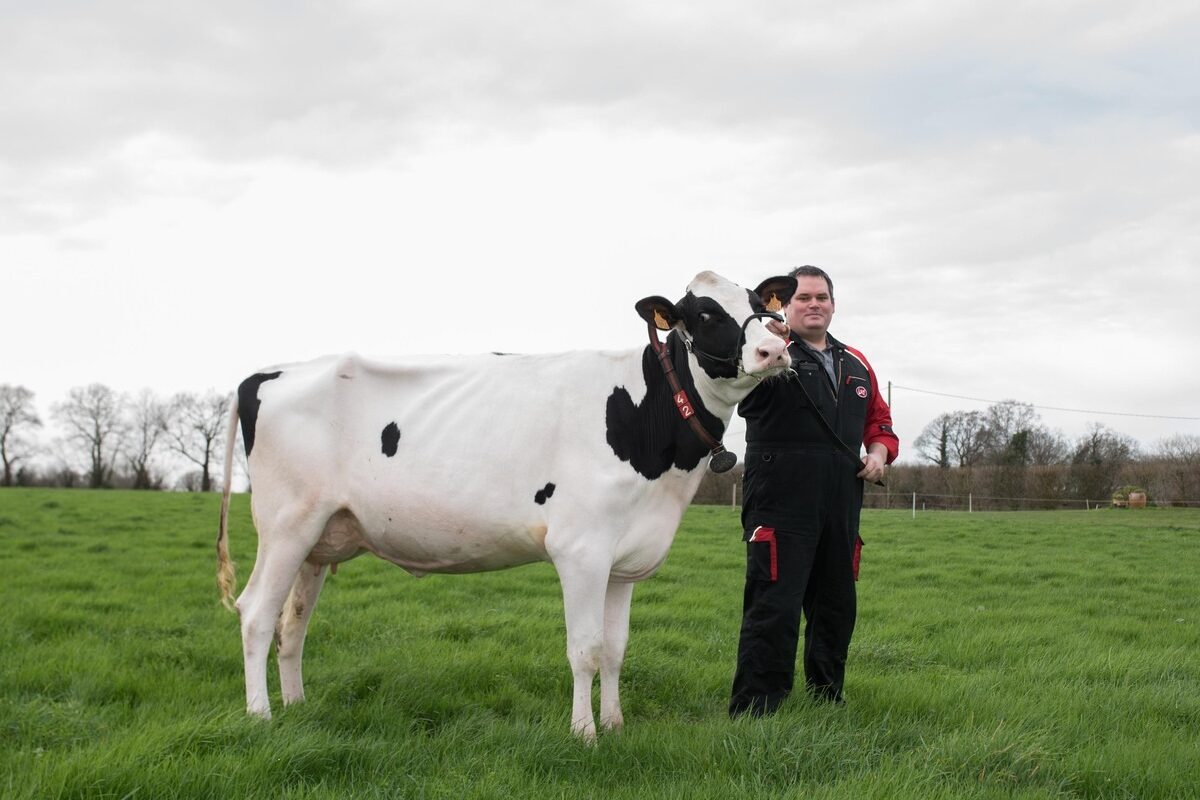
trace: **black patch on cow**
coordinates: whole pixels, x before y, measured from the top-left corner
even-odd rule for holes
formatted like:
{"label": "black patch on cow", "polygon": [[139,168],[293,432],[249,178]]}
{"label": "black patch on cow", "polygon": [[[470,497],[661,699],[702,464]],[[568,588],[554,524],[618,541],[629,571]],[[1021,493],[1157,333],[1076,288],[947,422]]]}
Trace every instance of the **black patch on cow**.
{"label": "black patch on cow", "polygon": [[[625,387],[616,386],[606,401],[606,438],[615,455],[623,461],[627,461],[638,473],[651,480],[656,479],[673,466],[683,470],[694,469],[709,451],[677,410],[672,393],[656,354],[648,345],[643,352],[643,376],[648,390],[640,404],[635,405]],[[687,354],[677,333],[671,332],[664,346],[668,348],[682,387],[688,395],[704,428],[715,438],[720,439],[724,431],[723,423],[702,406],[688,365]]]}
{"label": "black patch on cow", "polygon": [[256,431],[256,424],[261,402],[258,397],[258,390],[262,383],[279,377],[283,371],[278,371],[271,373],[257,373],[244,380],[237,389],[238,409],[246,455],[248,458],[254,445]]}
{"label": "black patch on cow", "polygon": [[401,437],[401,431],[395,422],[391,422],[383,428],[381,435],[382,453],[389,457],[394,457],[398,450],[398,444]]}
{"label": "black patch on cow", "polygon": [[556,488],[554,483],[550,482],[542,489],[537,491],[534,499],[536,504],[544,505],[547,499],[551,498]]}
{"label": "black patch on cow", "polygon": [[676,304],[676,308],[687,331],[692,339],[697,360],[702,369],[713,378],[737,378],[736,359],[740,350],[741,338],[741,327],[715,299],[696,295],[689,291],[685,297]]}

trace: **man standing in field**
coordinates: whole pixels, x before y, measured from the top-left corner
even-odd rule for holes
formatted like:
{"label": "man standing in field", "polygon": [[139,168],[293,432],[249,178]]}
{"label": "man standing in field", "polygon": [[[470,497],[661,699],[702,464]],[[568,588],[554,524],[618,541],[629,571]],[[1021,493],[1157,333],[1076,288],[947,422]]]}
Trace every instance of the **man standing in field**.
{"label": "man standing in field", "polygon": [[[842,703],[845,663],[856,615],[855,585],[861,541],[858,534],[864,480],[878,482],[898,453],[898,440],[891,427],[890,409],[879,394],[876,377],[864,355],[827,334],[835,307],[831,279],[818,267],[802,266],[789,273],[798,281],[792,298],[781,298],[787,323],[772,329],[788,340],[795,376],[766,382],[740,403],[739,412],[747,421],[747,444],[742,521],[747,549],[747,567],[739,648],[729,715],[773,713],[793,688],[801,612],[805,618],[803,659],[807,691],[815,698]],[[859,444],[866,445],[867,455],[859,461]]]}

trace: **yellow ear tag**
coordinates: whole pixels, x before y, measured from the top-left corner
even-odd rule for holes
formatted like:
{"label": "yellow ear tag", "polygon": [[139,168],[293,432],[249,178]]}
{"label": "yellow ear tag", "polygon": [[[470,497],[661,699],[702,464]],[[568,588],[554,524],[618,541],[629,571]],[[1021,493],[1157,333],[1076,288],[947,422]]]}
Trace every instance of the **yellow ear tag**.
{"label": "yellow ear tag", "polygon": [[784,307],[776,293],[772,293],[770,296],[770,300],[765,304],[766,309],[771,312],[778,312]]}
{"label": "yellow ear tag", "polygon": [[654,322],[657,329],[665,331],[670,329],[670,326],[668,322],[658,309],[654,309]]}

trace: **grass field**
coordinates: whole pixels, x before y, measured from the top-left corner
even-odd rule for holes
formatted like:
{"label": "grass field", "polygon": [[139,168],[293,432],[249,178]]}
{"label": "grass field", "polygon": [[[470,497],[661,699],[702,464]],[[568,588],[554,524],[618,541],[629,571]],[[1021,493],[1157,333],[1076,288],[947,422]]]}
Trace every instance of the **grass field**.
{"label": "grass field", "polygon": [[[16,798],[664,797],[669,798],[1200,798],[1200,509],[992,514],[866,512],[858,631],[852,648],[845,708],[818,707],[797,696],[773,719],[729,721],[724,717],[740,612],[742,553],[734,511],[709,506],[690,509],[662,572],[635,590],[629,650],[622,687],[627,729],[588,749],[568,736],[570,681],[558,584],[546,564],[477,576],[415,578],[369,557],[345,564],[327,584],[310,629],[305,661],[307,704],[282,709],[272,674],[276,719],[268,723],[245,718],[238,623],[217,601],[212,568],[218,497],[201,495],[0,489],[0,796]],[[231,542],[243,583],[252,564],[255,541],[245,496],[235,498]]]}

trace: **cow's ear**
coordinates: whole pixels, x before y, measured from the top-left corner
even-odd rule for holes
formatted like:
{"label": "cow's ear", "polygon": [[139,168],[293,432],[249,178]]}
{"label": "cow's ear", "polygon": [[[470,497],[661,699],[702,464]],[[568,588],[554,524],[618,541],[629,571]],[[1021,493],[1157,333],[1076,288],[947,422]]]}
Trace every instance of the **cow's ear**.
{"label": "cow's ear", "polygon": [[674,304],[660,296],[651,296],[639,300],[635,305],[636,312],[645,320],[659,330],[670,331],[679,320],[680,316]]}
{"label": "cow's ear", "polygon": [[780,312],[790,300],[796,289],[797,282],[795,278],[784,276],[775,276],[767,279],[760,283],[755,291],[762,301],[767,310],[773,312]]}

